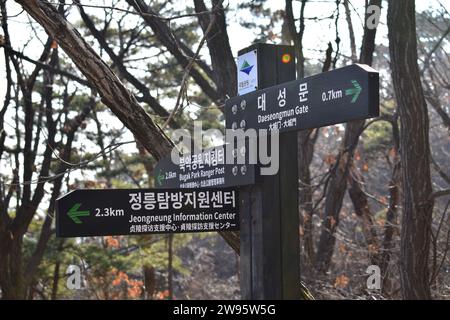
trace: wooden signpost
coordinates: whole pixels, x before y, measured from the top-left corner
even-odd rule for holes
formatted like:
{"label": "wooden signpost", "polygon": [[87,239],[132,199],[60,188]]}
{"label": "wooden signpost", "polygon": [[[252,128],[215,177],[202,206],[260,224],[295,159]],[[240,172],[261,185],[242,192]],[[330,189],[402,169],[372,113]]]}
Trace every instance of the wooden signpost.
{"label": "wooden signpost", "polygon": [[[257,176],[256,185],[240,188],[240,210],[241,214],[240,235],[241,242],[240,251],[240,265],[241,295],[243,299],[300,299],[299,244],[298,228],[299,224],[298,211],[297,133],[288,133],[280,136],[279,145],[279,171],[277,175]],[[226,127],[233,129],[233,123],[238,121],[232,118],[244,114],[251,114],[256,112],[256,106],[251,99],[247,101],[246,97],[255,95],[246,86],[249,82],[254,84],[253,90],[266,88],[290,81],[295,79],[295,57],[293,47],[263,44],[256,44],[238,52],[238,92],[245,88],[244,95],[230,99],[226,104]],[[233,106],[239,104],[245,100],[245,110],[239,109],[234,113]],[[254,66],[249,63],[249,56],[253,58]],[[246,76],[248,68],[252,69]],[[251,128],[246,124],[245,129]]]}
{"label": "wooden signpost", "polygon": [[345,122],[353,120],[375,117],[379,115],[379,73],[367,65],[354,65],[303,79],[295,80],[295,63],[293,47],[262,44],[256,44],[240,51],[238,59],[238,91],[242,94],[227,101],[225,110],[226,116],[226,128],[231,130],[241,127],[248,129],[266,129],[268,134],[275,132],[280,133],[279,148],[279,173],[272,176],[257,176],[255,185],[240,188],[241,205],[240,209],[241,223],[240,227],[241,249],[241,293],[243,299],[300,299],[299,227],[298,206],[297,131]]}
{"label": "wooden signpost", "polygon": [[[240,230],[240,266],[241,294],[243,299],[300,299],[300,270],[297,145],[297,131],[355,120],[379,116],[379,83],[378,72],[366,65],[353,65],[314,76],[297,80],[293,47],[267,44],[256,44],[238,52],[238,96],[228,100],[225,107],[226,129],[266,129],[266,134],[279,133],[279,169],[276,175],[259,175],[259,164],[231,164],[225,161],[226,152],[223,147],[212,148],[182,158],[180,163],[176,164],[168,157],[160,161],[154,172],[157,189],[78,190],[69,193],[57,200],[56,231],[58,237],[103,236],[108,235],[131,235],[151,233],[171,233]],[[259,145],[258,136],[256,141],[246,142]]]}

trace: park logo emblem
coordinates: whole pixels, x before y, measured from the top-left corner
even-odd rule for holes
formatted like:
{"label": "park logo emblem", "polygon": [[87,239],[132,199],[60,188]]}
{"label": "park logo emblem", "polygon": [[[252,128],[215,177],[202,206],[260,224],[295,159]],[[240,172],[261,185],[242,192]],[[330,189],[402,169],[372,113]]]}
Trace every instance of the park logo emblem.
{"label": "park logo emblem", "polygon": [[254,66],[249,64],[246,59],[245,61],[244,59],[244,62],[241,67],[240,70],[240,71],[245,73],[245,74],[249,75]]}

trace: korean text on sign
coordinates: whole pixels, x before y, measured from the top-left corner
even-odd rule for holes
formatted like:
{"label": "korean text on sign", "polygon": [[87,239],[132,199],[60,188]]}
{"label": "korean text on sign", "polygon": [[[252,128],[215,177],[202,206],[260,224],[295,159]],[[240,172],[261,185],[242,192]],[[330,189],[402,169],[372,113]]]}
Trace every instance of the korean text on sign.
{"label": "korean text on sign", "polygon": [[224,205],[235,207],[236,205],[236,196],[235,191],[202,191],[201,190],[188,192],[182,191],[169,191],[147,192],[134,192],[129,194],[129,202],[131,209],[135,211],[143,209],[149,211],[157,209],[159,210],[178,209],[182,208],[184,206],[188,206],[195,209],[210,208],[223,208]]}

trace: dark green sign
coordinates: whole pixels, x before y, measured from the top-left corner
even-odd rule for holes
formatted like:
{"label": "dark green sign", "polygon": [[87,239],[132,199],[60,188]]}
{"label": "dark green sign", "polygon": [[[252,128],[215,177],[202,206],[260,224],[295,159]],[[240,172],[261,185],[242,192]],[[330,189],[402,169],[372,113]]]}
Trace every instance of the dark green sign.
{"label": "dark green sign", "polygon": [[56,233],[58,237],[73,237],[119,235],[130,235],[164,233],[224,231],[239,230],[238,193],[236,189],[229,188],[223,189],[208,189],[107,189],[75,190],[65,195],[57,200],[56,227]]}
{"label": "dark green sign", "polygon": [[355,64],[350,66],[282,84],[229,99],[226,103],[226,129],[265,129],[269,131],[288,132],[321,127],[360,119],[364,119],[379,116],[379,75],[377,71],[366,65]]}
{"label": "dark green sign", "polygon": [[226,151],[224,146],[220,146],[206,149],[198,153],[181,156],[178,163],[174,163],[169,156],[160,160],[154,170],[155,186],[159,188],[205,188],[226,187],[248,185],[254,184],[255,180],[255,165],[251,164],[226,164]]}

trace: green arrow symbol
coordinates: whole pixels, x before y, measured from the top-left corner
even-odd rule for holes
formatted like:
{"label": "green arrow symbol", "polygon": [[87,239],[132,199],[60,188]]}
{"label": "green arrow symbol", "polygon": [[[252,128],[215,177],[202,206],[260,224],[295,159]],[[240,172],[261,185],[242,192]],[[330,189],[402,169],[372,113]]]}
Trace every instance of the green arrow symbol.
{"label": "green arrow symbol", "polygon": [[362,91],[362,88],[360,84],[355,80],[351,80],[352,83],[354,87],[349,89],[347,89],[345,90],[345,94],[346,96],[351,95],[353,95],[353,97],[351,101],[351,103],[355,103],[359,96]]}
{"label": "green arrow symbol", "polygon": [[165,178],[164,174],[163,174],[160,172],[157,176],[156,178],[158,185],[162,185],[162,180],[166,179]]}
{"label": "green arrow symbol", "polygon": [[82,222],[79,218],[80,217],[90,216],[90,212],[86,210],[87,211],[78,211],[81,205],[81,203],[75,203],[77,204],[73,205],[67,213],[68,217],[72,219],[74,223],[79,224],[83,223]]}

